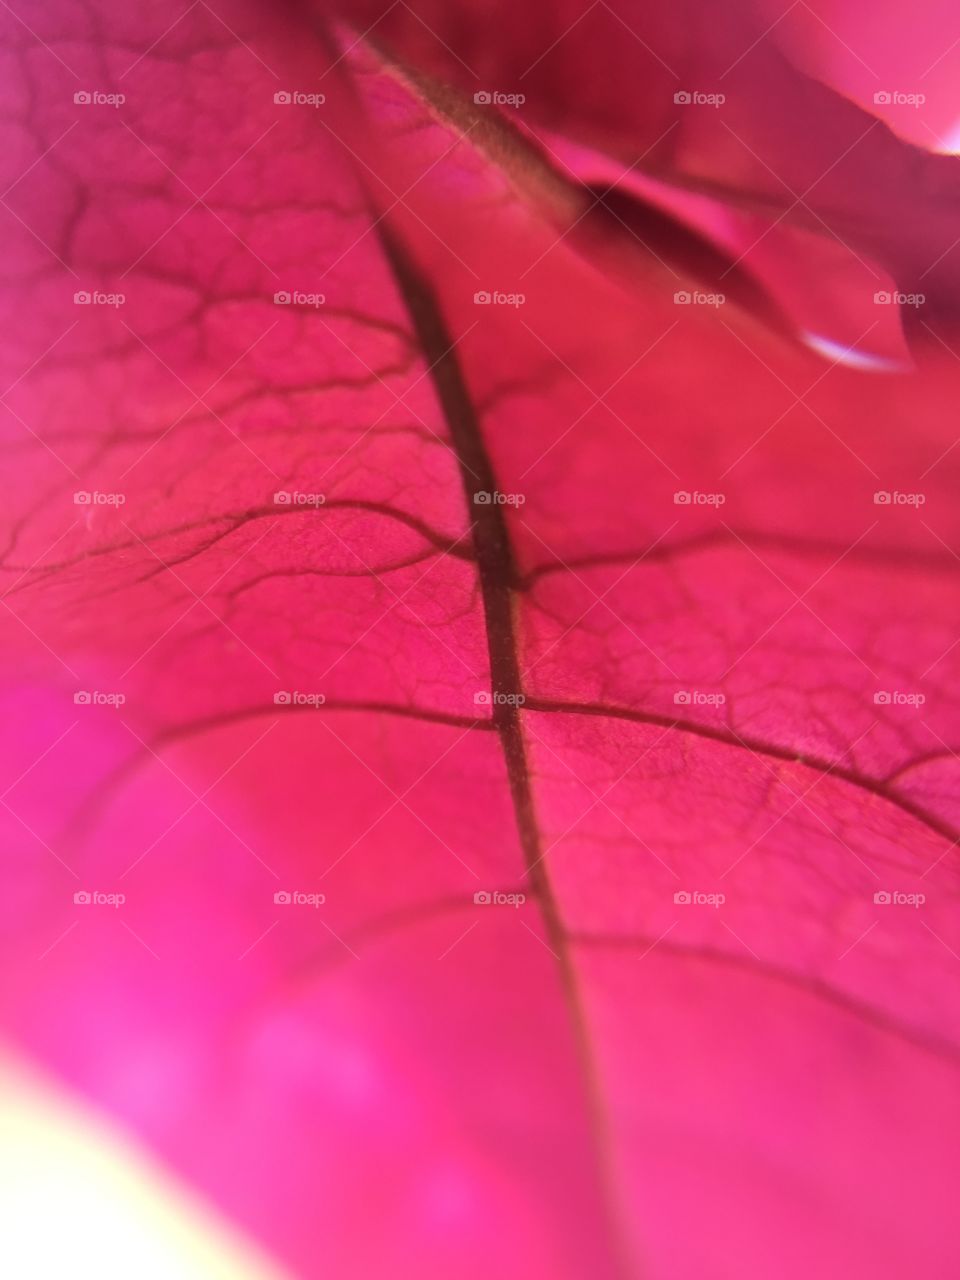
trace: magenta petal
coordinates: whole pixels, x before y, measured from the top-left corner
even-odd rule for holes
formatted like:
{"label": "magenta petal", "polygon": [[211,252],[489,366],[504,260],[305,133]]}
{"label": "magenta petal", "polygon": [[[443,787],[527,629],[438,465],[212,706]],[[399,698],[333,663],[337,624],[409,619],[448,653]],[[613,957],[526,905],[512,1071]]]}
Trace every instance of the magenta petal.
{"label": "magenta petal", "polygon": [[[795,217],[766,167],[775,158],[800,186],[868,119],[829,84],[806,81],[795,24],[737,71],[741,115],[682,118],[620,20],[680,68],[718,71],[761,20],[639,6],[477,11],[398,7],[354,50],[310,10],[114,5],[47,5],[26,23],[6,13],[5,455],[3,841],[0,1023],[5,1039],[113,1121],[294,1276],[582,1279],[951,1275],[960,1260],[951,1221],[957,1162],[957,608],[957,368],[944,348],[953,259],[930,266],[953,224],[952,167],[941,193],[902,180],[939,163],[883,131]],[[927,359],[908,365],[893,305],[871,301],[874,269],[887,290],[922,266],[940,309]],[[473,112],[474,84],[510,93],[541,51],[520,131]],[[653,143],[623,206],[593,197]],[[444,79],[414,86],[410,67]]]}

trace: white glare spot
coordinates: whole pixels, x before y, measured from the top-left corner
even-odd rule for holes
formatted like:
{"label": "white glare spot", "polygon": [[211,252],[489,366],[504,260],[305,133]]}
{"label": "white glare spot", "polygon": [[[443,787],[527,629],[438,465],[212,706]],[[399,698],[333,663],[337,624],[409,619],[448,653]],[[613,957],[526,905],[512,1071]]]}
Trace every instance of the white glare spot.
{"label": "white glare spot", "polygon": [[4,1205],[3,1253],[5,1273],[20,1280],[44,1280],[68,1276],[75,1280],[246,1280],[283,1280],[280,1271],[257,1253],[255,1248],[118,1132],[65,1093],[0,1056],[0,1204]]}
{"label": "white glare spot", "polygon": [[858,370],[879,373],[903,372],[910,367],[906,363],[890,358],[855,350],[827,337],[807,332],[802,338],[809,347],[829,360]]}

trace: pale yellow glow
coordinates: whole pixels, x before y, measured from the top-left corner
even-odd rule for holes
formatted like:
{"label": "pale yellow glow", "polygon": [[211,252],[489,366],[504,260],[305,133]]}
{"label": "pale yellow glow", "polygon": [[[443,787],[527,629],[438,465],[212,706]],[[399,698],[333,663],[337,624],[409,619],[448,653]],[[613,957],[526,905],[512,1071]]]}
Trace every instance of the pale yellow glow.
{"label": "pale yellow glow", "polygon": [[0,1054],[0,1256],[3,1273],[17,1280],[240,1280],[291,1280],[246,1240],[180,1185],[142,1150],[47,1080]]}

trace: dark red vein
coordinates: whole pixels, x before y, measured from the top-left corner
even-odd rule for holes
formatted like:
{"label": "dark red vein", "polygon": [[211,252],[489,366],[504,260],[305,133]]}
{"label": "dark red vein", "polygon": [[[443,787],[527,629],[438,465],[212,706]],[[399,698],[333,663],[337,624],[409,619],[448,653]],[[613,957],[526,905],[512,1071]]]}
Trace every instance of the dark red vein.
{"label": "dark red vein", "polygon": [[[474,513],[473,538],[484,611],[492,694],[523,694],[514,618],[515,596],[519,581],[503,510],[495,504],[473,504],[476,491],[495,491],[498,486],[456,351],[434,292],[392,231],[381,221],[377,229],[386,255],[409,312],[449,431],[468,509]],[[607,1210],[611,1243],[624,1276],[635,1274],[622,1218],[614,1173],[610,1125],[593,1050],[583,998],[548,871],[537,822],[531,777],[518,702],[512,698],[493,703],[493,722],[501,742],[528,882],[539,902],[551,951],[556,955],[569,1008],[597,1150],[598,1168]]]}

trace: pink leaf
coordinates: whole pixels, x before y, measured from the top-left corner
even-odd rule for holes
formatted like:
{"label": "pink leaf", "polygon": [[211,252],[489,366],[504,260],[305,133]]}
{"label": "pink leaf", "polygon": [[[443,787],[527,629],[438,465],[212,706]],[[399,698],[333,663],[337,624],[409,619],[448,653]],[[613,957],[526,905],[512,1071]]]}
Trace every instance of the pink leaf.
{"label": "pink leaf", "polygon": [[[129,9],[104,0],[93,9],[51,3],[28,20],[6,13],[4,437],[9,467],[3,564],[4,848],[1,1023],[6,1037],[120,1124],[299,1277],[760,1277],[950,1275],[959,1260],[950,1225],[957,1149],[957,465],[954,362],[944,351],[953,258],[936,263],[937,341],[917,371],[864,372],[851,349],[871,270],[916,274],[941,252],[954,196],[898,189],[907,168],[937,165],[882,130],[856,164],[843,165],[767,260],[733,271],[744,208],[774,220],[789,203],[762,172],[774,156],[801,186],[864,117],[763,45],[736,80],[749,147],[714,150],[722,118],[683,126],[623,206],[595,193],[675,116],[657,61],[716,69],[756,28],[734,8],[720,33],[695,6],[694,39],[668,9],[602,7],[476,16],[467,8],[398,7],[356,48],[317,14],[246,3]],[[460,52],[490,89],[510,93],[539,53],[520,130],[472,109]],[[839,355],[823,359],[797,341],[837,298]],[[841,284],[802,274],[832,259],[825,233],[851,233]],[[659,51],[640,82],[636,39]],[[684,187],[709,191],[713,206],[684,204]]]}

